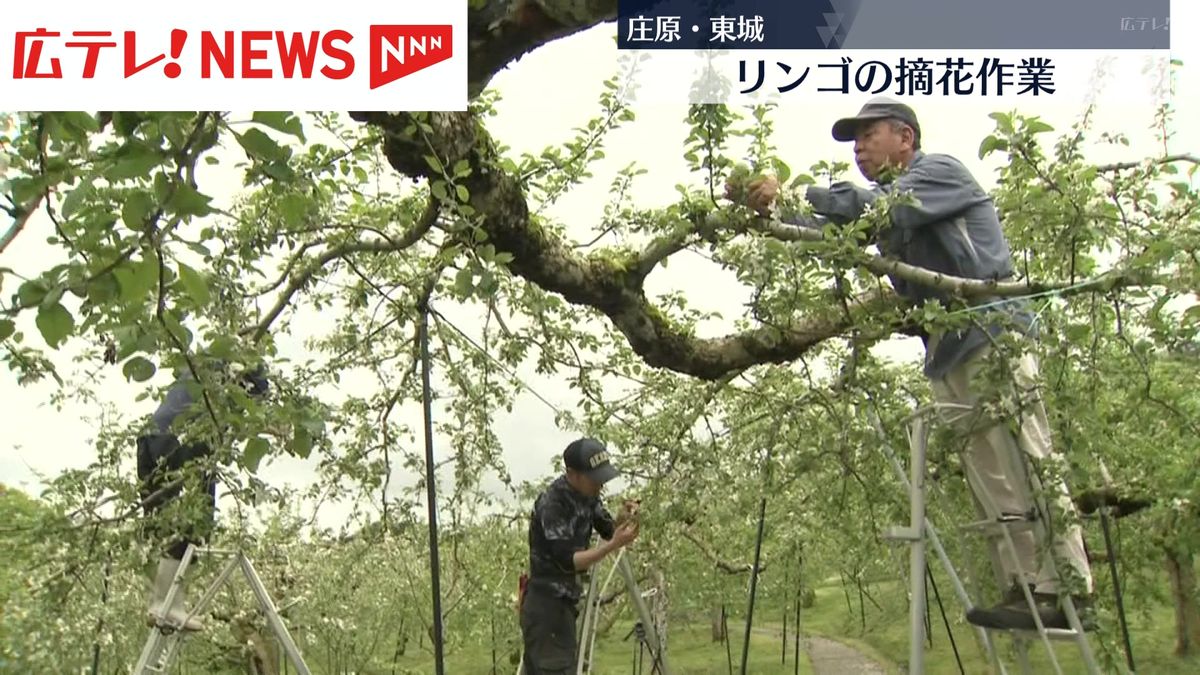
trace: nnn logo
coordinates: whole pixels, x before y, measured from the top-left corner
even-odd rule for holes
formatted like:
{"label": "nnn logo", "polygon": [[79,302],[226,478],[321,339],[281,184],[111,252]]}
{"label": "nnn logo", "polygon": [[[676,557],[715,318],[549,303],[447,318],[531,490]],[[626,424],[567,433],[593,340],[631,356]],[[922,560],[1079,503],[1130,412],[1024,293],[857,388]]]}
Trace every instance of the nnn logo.
{"label": "nnn logo", "polygon": [[388,84],[408,75],[446,60],[452,57],[452,25],[371,25],[370,30],[370,88],[374,89]]}

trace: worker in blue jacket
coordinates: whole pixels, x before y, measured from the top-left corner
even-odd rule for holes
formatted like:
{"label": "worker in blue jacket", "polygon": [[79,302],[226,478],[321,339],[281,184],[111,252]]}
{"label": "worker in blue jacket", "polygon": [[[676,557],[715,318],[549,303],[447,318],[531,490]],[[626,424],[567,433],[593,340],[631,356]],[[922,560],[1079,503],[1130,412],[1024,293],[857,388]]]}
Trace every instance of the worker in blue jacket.
{"label": "worker in blue jacket", "polygon": [[[211,460],[211,446],[203,439],[181,439],[179,432],[194,415],[202,414],[202,406],[195,405],[189,387],[195,384],[188,372],[172,385],[152,417],[153,429],[137,437],[137,469],[140,497],[146,520],[146,531],[160,546],[160,555],[148,599],[147,623],[154,626],[163,621],[188,631],[199,631],[205,627],[197,617],[187,618],[185,586],[181,584],[169,608],[163,605],[188,545],[200,546],[208,539],[215,521],[216,499],[216,476],[214,467],[204,465]],[[270,391],[264,369],[260,367],[241,374],[238,380],[251,396],[263,397]],[[200,499],[192,503],[199,507],[199,513],[180,513],[178,518],[163,518],[161,512],[173,505],[178,505],[186,491],[199,493]]]}

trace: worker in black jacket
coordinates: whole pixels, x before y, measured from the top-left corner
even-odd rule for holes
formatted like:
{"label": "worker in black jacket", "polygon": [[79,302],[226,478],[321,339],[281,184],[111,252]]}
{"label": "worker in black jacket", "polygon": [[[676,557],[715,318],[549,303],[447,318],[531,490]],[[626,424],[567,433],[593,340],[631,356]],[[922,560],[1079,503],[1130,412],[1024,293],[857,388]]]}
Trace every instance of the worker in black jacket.
{"label": "worker in black jacket", "polygon": [[[530,562],[529,577],[522,596],[520,620],[525,646],[524,675],[553,675],[573,673],[577,664],[575,627],[581,590],[578,575],[610,554],[634,541],[639,532],[635,502],[627,501],[616,521],[608,512],[599,497],[603,485],[620,474],[611,462],[606,447],[595,439],[583,438],[569,444],[563,454],[565,471],[540,494],[533,507],[529,531]],[[603,543],[589,549],[593,529],[604,539]]]}

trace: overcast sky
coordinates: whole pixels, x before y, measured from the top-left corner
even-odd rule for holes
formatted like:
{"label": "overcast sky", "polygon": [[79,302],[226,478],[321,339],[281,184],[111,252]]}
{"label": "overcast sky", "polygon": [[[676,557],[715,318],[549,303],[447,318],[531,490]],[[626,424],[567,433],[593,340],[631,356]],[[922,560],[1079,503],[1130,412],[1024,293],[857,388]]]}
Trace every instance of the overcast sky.
{"label": "overcast sky", "polygon": [[[1152,68],[1164,55],[1097,53],[1052,53],[1059,67],[1057,95],[1000,100],[988,97],[944,99],[932,97],[910,100],[921,121],[925,151],[955,154],[987,189],[992,187],[1000,158],[977,159],[978,144],[995,127],[988,113],[1016,108],[1026,114],[1035,114],[1064,131],[1083,113],[1089,90],[1099,104],[1095,128],[1128,133],[1131,147],[1093,147],[1088,156],[1096,162],[1134,160],[1162,152],[1162,141],[1152,128],[1158,80]],[[609,24],[545,46],[499,73],[491,85],[501,92],[500,114],[488,122],[491,133],[516,153],[540,151],[546,144],[567,139],[596,112],[601,81],[613,73],[618,53],[612,41],[616,26]],[[681,147],[686,134],[686,104],[663,91],[645,93],[636,108],[638,119],[605,140],[606,159],[597,165],[594,179],[565,198],[550,211],[583,240],[599,219],[615,172],[633,160],[650,172],[635,184],[634,203],[648,207],[668,204],[677,197],[673,185],[686,179]],[[0,444],[0,482],[38,492],[38,475],[52,476],[65,469],[85,466],[96,456],[91,442],[99,425],[99,408],[76,406],[60,413],[48,404],[53,382],[22,388],[7,374],[0,382],[0,408],[4,418]],[[849,147],[831,140],[829,127],[837,117],[855,112],[868,97],[823,95],[781,96],[774,137],[782,155],[797,172],[822,159],[852,160]],[[512,412],[494,418],[511,473],[518,481],[546,475],[572,433],[553,428],[553,410],[532,395],[525,394]],[[648,295],[683,289],[696,308],[722,312],[727,321],[710,323],[700,330],[702,336],[728,332],[747,294],[727,274],[714,274],[706,260],[686,253],[652,274],[647,283]],[[1186,62],[1177,76],[1175,137],[1169,143],[1170,152],[1200,151],[1200,134],[1193,120],[1200,119],[1200,62],[1192,64],[1187,53],[1173,53]],[[0,259],[0,264],[31,276],[59,262],[59,251],[44,242],[53,229],[44,217],[35,217]],[[107,401],[130,416],[150,413],[155,403],[133,401],[142,386],[125,383],[119,368],[107,368],[98,387]],[[306,484],[313,476],[311,463],[283,457],[266,464],[260,473],[272,483]],[[242,174],[228,163],[201,183],[201,189],[225,204],[240,184]],[[558,407],[572,408],[575,400],[565,385],[526,372],[524,381]],[[1176,37],[1194,33],[1196,8],[1175,2],[1172,23]],[[456,311],[448,315],[461,328],[474,335],[481,325],[476,317]],[[919,357],[919,341],[905,340],[887,350],[899,357]],[[74,348],[50,353],[60,368],[77,375],[70,361]],[[320,521],[335,527],[344,516],[344,508],[322,508]],[[1105,68],[1108,76],[1090,85],[1087,80],[1101,59],[1115,56]],[[792,64],[830,62],[827,55],[791,55]],[[41,344],[30,313],[21,325],[34,344]],[[420,429],[420,407],[410,406],[403,419]],[[283,342],[284,352],[298,353],[299,340]],[[320,321],[311,315],[299,317],[293,326],[305,329],[302,321]],[[11,296],[17,284],[7,279],[2,292]],[[407,484],[414,477],[397,474],[392,483]],[[880,53],[889,59],[918,54]],[[970,58],[996,55],[953,52]],[[856,61],[876,57],[855,53]]]}

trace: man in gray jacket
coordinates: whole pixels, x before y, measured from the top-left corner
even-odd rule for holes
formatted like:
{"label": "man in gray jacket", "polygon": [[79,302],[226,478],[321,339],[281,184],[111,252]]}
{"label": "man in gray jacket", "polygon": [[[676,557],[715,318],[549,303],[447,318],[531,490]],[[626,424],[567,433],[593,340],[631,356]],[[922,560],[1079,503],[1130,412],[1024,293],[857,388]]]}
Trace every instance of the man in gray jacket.
{"label": "man in gray jacket", "polygon": [[[1003,280],[1013,276],[1011,254],[992,200],[961,162],[950,155],[922,153],[920,125],[911,107],[882,96],[869,101],[856,116],[837,120],[832,129],[835,140],[854,143],[855,161],[861,173],[876,185],[870,190],[842,181],[828,188],[810,187],[805,195],[817,216],[801,216],[783,219],[798,226],[820,228],[826,223],[845,224],[859,219],[870,205],[884,195],[907,194],[917,203],[892,206],[889,223],[872,236],[884,255],[918,267],[961,278]],[[1023,300],[978,308],[999,298],[977,298],[970,312],[972,324],[962,329],[921,331],[926,349],[924,369],[937,402],[975,406],[1000,394],[1021,402],[1020,409],[1007,411],[1014,417],[1015,430],[1003,420],[984,428],[964,428],[971,436],[962,458],[972,492],[988,494],[1003,514],[1027,515],[1036,512],[1009,469],[1022,451],[1042,467],[1055,455],[1045,408],[1038,390],[1038,363],[1027,341],[1036,337],[1032,316]],[[1032,585],[1039,616],[1048,629],[1070,627],[1058,600],[1063,577],[1073,574],[1084,591],[1074,602],[1085,607],[1094,587],[1079,526],[1058,526],[1064,533],[1054,539],[1055,557],[1063,562],[1055,576],[1049,560],[1039,561],[1033,533],[1027,529],[1012,532],[1023,579],[1011,562],[1011,552],[1001,550],[1004,572],[1013,583],[997,606],[969,611],[968,621],[991,628],[1032,629],[1036,627],[1019,583]],[[779,191],[778,179],[766,177],[753,180],[745,187],[745,204],[768,216]],[[892,284],[900,295],[917,306],[931,299],[949,307],[952,298],[946,292],[893,277]],[[1045,487],[1055,494],[1055,516],[1074,518],[1074,506],[1062,480],[1053,480]],[[1002,347],[1002,338],[1014,336],[1019,347],[1015,352]],[[998,376],[1004,384],[1000,393],[989,381]]]}

